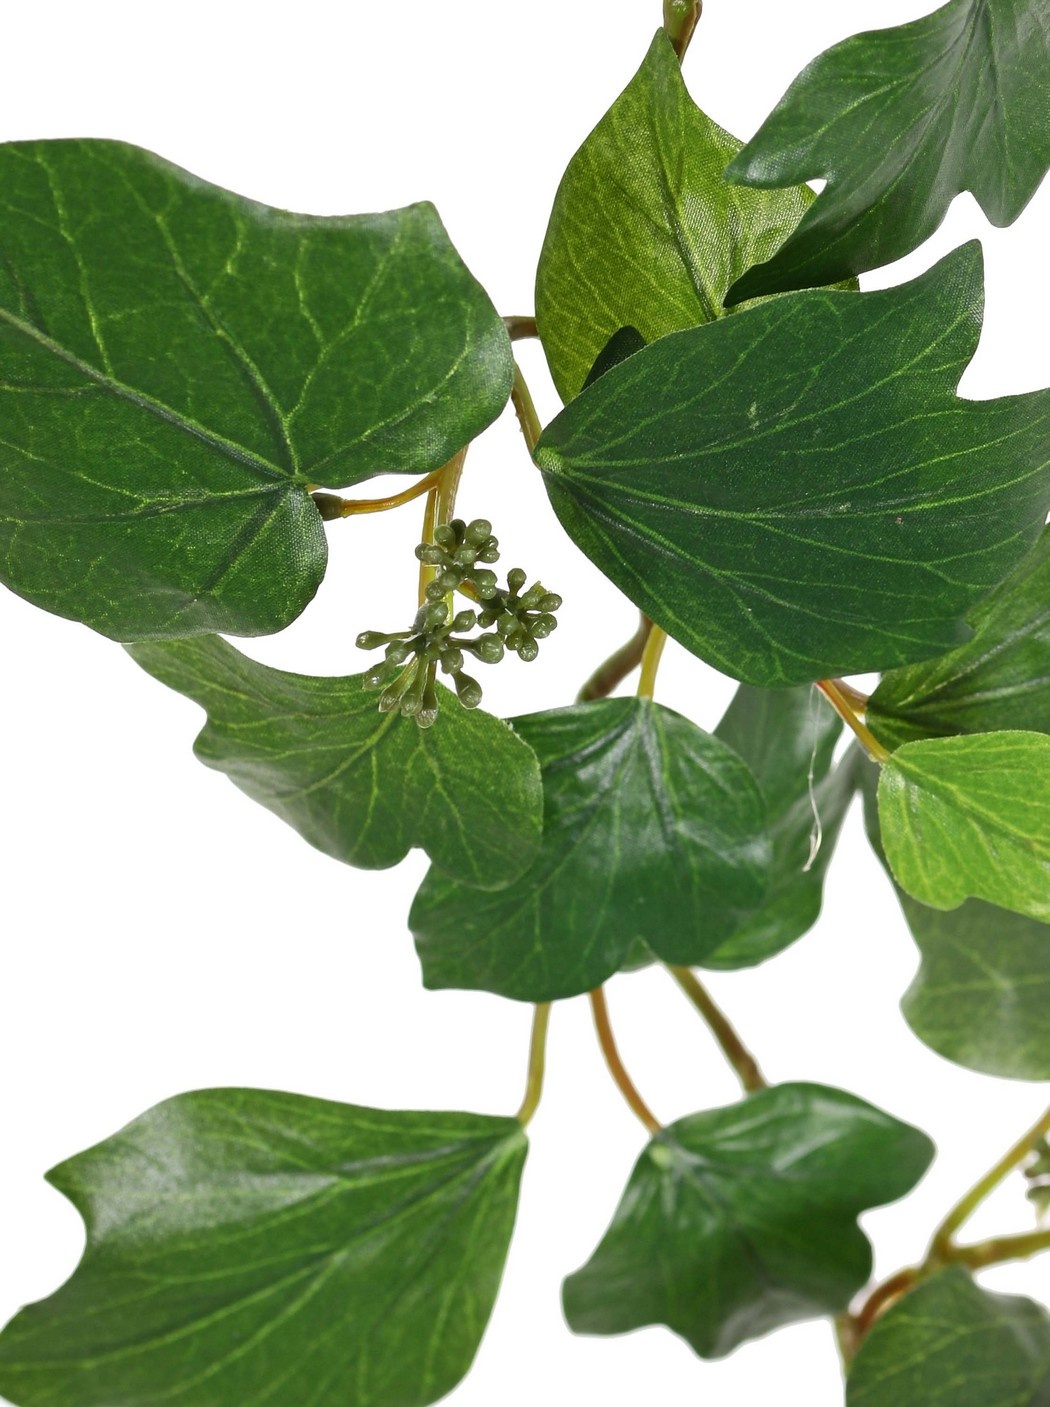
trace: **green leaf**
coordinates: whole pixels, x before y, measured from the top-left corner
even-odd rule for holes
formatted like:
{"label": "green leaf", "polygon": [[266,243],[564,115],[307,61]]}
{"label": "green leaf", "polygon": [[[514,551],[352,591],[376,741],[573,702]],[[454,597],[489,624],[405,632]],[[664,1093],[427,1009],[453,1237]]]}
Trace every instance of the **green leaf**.
{"label": "green leaf", "polygon": [[291,1095],[245,1090],[213,1090],[184,1095],[159,1105],[112,1138],[57,1168],[49,1179],[83,1214],[88,1236],[87,1252],[73,1277],[52,1297],[22,1311],[0,1335],[0,1391],[21,1407],[223,1407],[268,1401],[330,1407],[422,1407],[447,1393],[468,1371],[492,1309],[512,1229],[527,1142],[516,1120],[464,1114],[378,1111]]}
{"label": "green leaf", "polygon": [[544,826],[542,847],[530,870],[499,893],[479,894],[430,871],[417,895],[410,917],[427,987],[479,988],[524,1001],[546,1001],[590,991],[618,970],[635,940],[643,937],[659,958],[677,965],[696,962],[728,938],[763,899],[772,858],[761,795],[746,766],[731,749],[674,712],[646,700],[619,698],[514,719],[514,728],[537,753],[543,770]]}
{"label": "green leaf", "polygon": [[966,1271],[954,1266],[917,1285],[880,1317],[863,1341],[848,1376],[846,1407],[1046,1407],[1050,1402],[1050,1316],[1043,1307],[1026,1298],[991,1293],[977,1286]]}
{"label": "green leaf", "polygon": [[741,1343],[784,1325],[842,1310],[871,1273],[871,1247],[855,1221],[860,1212],[904,1196],[922,1176],[933,1157],[933,1146],[924,1134],[843,1091],[810,1084],[785,1084],[750,1095],[742,1103],[684,1118],[657,1133],[637,1163],[611,1226],[588,1263],[564,1282],[564,1307],[570,1326],[579,1333],[616,1334],[653,1324],[666,1324],[703,1357],[721,1357]]}
{"label": "green leaf", "polygon": [[542,825],[543,794],[538,761],[530,747],[499,719],[478,710],[464,710],[449,691],[438,685],[442,703],[437,723],[427,731],[395,712],[379,714],[376,693],[364,689],[361,675],[329,679],[282,672],[254,662],[218,637],[130,646],[129,653],[147,672],[204,707],[209,718],[194,747],[199,760],[229,776],[238,787],[287,822],[314,846],[341,861],[366,868],[386,868],[399,862],[413,845],[422,847],[435,863],[469,885],[485,887],[507,884],[528,866],[538,850]]}
{"label": "green leaf", "polygon": [[887,673],[869,700],[867,722],[880,740],[890,748],[920,737],[1003,730],[1024,730],[1050,733],[1050,530],[1045,530],[1035,549],[997,591],[971,613],[974,637],[948,655]]}
{"label": "green leaf", "polygon": [[759,131],[730,166],[726,176],[759,187],[782,187],[812,178],[826,177],[826,186],[793,235],[767,263],[747,273],[733,288],[730,301],[828,282],[893,262],[921,244],[939,225],[955,195],[970,190],[994,225],[1006,226],[1017,218],[1050,167],[1050,16],[1043,0],[953,0],[914,23],[853,36],[822,54],[799,75]]}
{"label": "green leaf", "polygon": [[646,341],[723,316],[723,297],[745,269],[770,257],[795,227],[814,196],[804,185],[785,192],[757,192],[728,184],[722,174],[742,144],[707,117],[690,99],[673,46],[661,29],[636,75],[569,163],[557,193],[539,262],[536,291],[537,321],[555,385],[565,402],[579,393],[590,368],[610,337],[624,326],[634,326]]}
{"label": "green leaf", "polygon": [[608,372],[546,427],[535,454],[558,516],[572,539],[646,613],[693,652],[736,678],[758,685],[777,686],[889,667],[945,652],[967,637],[960,617],[1012,571],[1041,533],[1050,496],[1050,391],[976,403],[957,399],[954,388],[977,343],[982,296],[980,248],[971,243],[904,287],[862,294],[824,290],[785,295],[723,320],[662,338]]}
{"label": "green leaf", "polygon": [[953,909],[968,898],[976,898],[1050,923],[1050,735],[1016,731],[922,740],[903,745],[884,763],[878,789],[878,808],[884,848],[893,876],[907,893],[936,909]]}
{"label": "green leaf", "polygon": [[441,464],[496,417],[509,395],[513,363],[503,322],[459,259],[431,205],[421,204],[380,216],[316,217],[288,214],[222,191],[140,149],[107,140],[11,143],[0,152],[0,580],[34,603],[122,640],[221,632],[250,635],[278,630],[302,612],[325,572],[323,523],[306,490],[311,484],[343,487],[380,472],[418,473]]}

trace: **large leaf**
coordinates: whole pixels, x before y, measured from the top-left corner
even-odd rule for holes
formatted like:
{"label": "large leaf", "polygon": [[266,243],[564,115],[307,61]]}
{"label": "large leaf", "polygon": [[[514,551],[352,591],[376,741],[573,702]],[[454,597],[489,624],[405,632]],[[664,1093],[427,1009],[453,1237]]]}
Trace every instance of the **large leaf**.
{"label": "large leaf", "polygon": [[970,614],[975,633],[971,640],[945,656],[889,672],[881,681],[868,703],[868,723],[881,741],[891,748],[918,737],[1011,729],[1050,732],[1050,529],[1045,530],[1036,548],[997,591]]}
{"label": "large leaf", "polygon": [[520,1000],[545,1001],[590,991],[618,970],[636,939],[643,938],[660,959],[674,963],[694,963],[721,944],[763,900],[772,856],[761,795],[747,767],[730,748],[680,716],[647,700],[620,698],[519,718],[513,725],[541,760],[544,789],[544,831],[539,856],[519,880],[497,893],[480,894],[430,871],[409,915],[428,987],[482,988]]}
{"label": "large leaf", "polygon": [[0,1335],[0,1391],[19,1407],[216,1407],[268,1402],[334,1407],[422,1407],[447,1393],[469,1369],[494,1302],[513,1225],[526,1142],[517,1121],[466,1114],[385,1112],[296,1096],[245,1090],[217,1090],[184,1095],[156,1107],[111,1139],[55,1169],[49,1180],[75,1204],[87,1224],[88,1249],[74,1276],[52,1297],[22,1311]]}
{"label": "large leaf", "polygon": [[470,886],[504,885],[528,867],[539,847],[543,802],[539,765],[532,749],[501,721],[479,710],[463,710],[450,692],[438,686],[443,704],[436,724],[426,731],[396,712],[379,714],[375,694],[364,689],[361,676],[326,678],[287,673],[256,663],[216,636],[192,640],[144,643],[128,649],[142,668],[207,709],[208,719],[194,746],[197,756],[207,765],[227,774],[239,788],[282,818],[315,846],[343,862],[367,868],[386,868],[399,862],[413,845],[423,848],[436,863]]}
{"label": "large leaf", "polygon": [[977,1286],[966,1271],[951,1267],[916,1286],[879,1318],[862,1343],[848,1376],[846,1407],[1047,1407],[1050,1402],[1050,1313],[1030,1299],[991,1293]]}
{"label": "large leaf", "polygon": [[976,898],[1050,923],[1050,735],[1013,731],[921,740],[905,744],[891,755],[882,770],[878,790],[878,808],[883,844],[893,876],[907,893],[936,909],[953,909],[968,898]]}
{"label": "large leaf", "polygon": [[536,290],[537,323],[555,384],[565,402],[577,395],[600,351],[621,327],[634,326],[648,343],[665,334],[722,317],[725,292],[747,268],[770,257],[795,227],[813,197],[804,184],[786,192],[758,192],[727,183],[722,174],[741,144],[706,116],[690,99],[672,43],[661,29],[638,72],[570,162],[557,193],[539,262]]}
{"label": "large leaf", "polygon": [[958,400],[954,388],[977,343],[981,301],[980,247],[970,244],[904,287],[863,294],[825,290],[785,295],[723,320],[662,338],[609,371],[561,412],[543,433],[536,456],[557,514],[571,537],[636,604],[689,649],[728,674],[757,685],[777,686],[905,663],[949,650],[967,637],[960,616],[1001,582],[1039,537],[1050,500],[1050,392],[1041,392],[978,403]]}
{"label": "large leaf", "polygon": [[571,1328],[582,1333],[615,1334],[652,1324],[666,1324],[704,1357],[721,1357],[742,1342],[789,1323],[842,1310],[871,1273],[871,1247],[855,1221],[860,1212],[904,1196],[924,1174],[934,1150],[926,1135],[842,1091],[810,1084],[786,1084],[750,1095],[743,1103],[681,1119],[655,1135],[636,1165],[612,1224],[588,1263],[564,1282],[564,1306]]}
{"label": "large leaf", "polygon": [[734,301],[802,286],[822,284],[892,262],[918,246],[937,228],[956,194],[971,190],[993,224],[1008,225],[1022,212],[1050,165],[1050,14],[1043,0],[955,0],[911,24],[853,36],[822,54],[799,75],[759,131],[728,169],[727,176],[760,187],[790,186],[810,178],[826,177],[827,185],[792,236],[768,263],[744,275],[730,295]]}
{"label": "large leaf", "polygon": [[105,140],[17,143],[0,149],[0,581],[37,604],[123,640],[221,631],[247,635],[276,631],[308,603],[325,571],[325,536],[308,485],[346,486],[380,472],[421,472],[440,464],[497,416],[509,393],[512,361],[504,325],[451,246],[434,209],[424,204],[381,215],[325,218],[286,214],[209,185],[140,149]]}

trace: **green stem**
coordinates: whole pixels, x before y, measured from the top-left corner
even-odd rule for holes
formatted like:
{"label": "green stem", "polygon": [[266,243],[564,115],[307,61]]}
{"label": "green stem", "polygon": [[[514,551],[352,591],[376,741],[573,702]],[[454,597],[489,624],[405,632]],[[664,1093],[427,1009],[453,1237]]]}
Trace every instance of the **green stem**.
{"label": "green stem", "polygon": [[680,62],[683,60],[702,12],[702,0],[664,0],[663,11],[663,26],[675,49]]}
{"label": "green stem", "polygon": [[769,1088],[757,1062],[745,1046],[729,1021],[689,967],[668,965],[667,970],[702,1016],[739,1079],[745,1091],[751,1093]]}
{"label": "green stem", "polygon": [[962,1264],[974,1271],[990,1265],[1028,1258],[1050,1249],[1050,1229],[1036,1232],[993,1238],[975,1244],[953,1247],[951,1259],[955,1263]]}
{"label": "green stem", "polygon": [[377,499],[343,499],[337,495],[321,492],[313,492],[312,497],[326,520],[385,511],[399,507],[429,492],[437,483],[444,470],[442,466],[400,493]]}
{"label": "green stem", "polygon": [[632,1081],[620,1057],[612,1030],[603,988],[599,987],[590,993],[591,1006],[600,1046],[604,1057],[613,1079],[628,1105],[652,1136],[658,1133],[662,1126],[645,1102]]}
{"label": "green stem", "polygon": [[550,1014],[552,1004],[547,1002],[535,1005],[530,1045],[526,1090],[523,1100],[516,1117],[523,1127],[528,1125],[536,1111],[542,1097],[546,1060],[546,1048]]}
{"label": "green stem", "polygon": [[530,455],[533,455],[542,431],[542,427],[529,389],[519,366],[515,363],[514,381],[511,396]]}
{"label": "green stem", "polygon": [[590,677],[577,694],[577,702],[589,702],[605,698],[640,664],[653,624],[646,615],[641,614],[638,627],[634,635],[614,652]]}
{"label": "green stem", "polygon": [[[890,753],[878,740],[858,715],[857,711],[837,680],[818,680],[816,686],[825,696],[839,715],[857,737],[872,760],[882,764],[889,759]],[[854,698],[859,697],[851,688],[850,693]]]}
{"label": "green stem", "polygon": [[[421,540],[426,543],[434,543],[434,528],[450,521],[454,513],[456,497],[469,445],[464,447],[433,475],[434,482],[428,493]],[[437,574],[437,568],[421,562],[419,576],[419,601],[422,606],[426,599],[425,593],[427,587]]]}
{"label": "green stem", "polygon": [[503,317],[504,323],[511,341],[537,338],[539,334],[535,316],[515,315]]}
{"label": "green stem", "polygon": [[653,624],[648,636],[641,659],[641,672],[636,696],[652,700],[654,695],[657,674],[667,639],[666,632]]}

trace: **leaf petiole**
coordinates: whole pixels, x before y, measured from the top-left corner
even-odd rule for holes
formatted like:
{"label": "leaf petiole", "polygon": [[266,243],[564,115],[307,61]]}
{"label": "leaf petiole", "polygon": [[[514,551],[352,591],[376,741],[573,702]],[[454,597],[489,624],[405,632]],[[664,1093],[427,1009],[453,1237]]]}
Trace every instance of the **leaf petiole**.
{"label": "leaf petiole", "polygon": [[752,1093],[769,1087],[756,1060],[746,1048],[729,1021],[690,968],[684,966],[666,965],[667,970],[706,1022],[726,1058],[737,1074],[745,1091]]}
{"label": "leaf petiole", "polygon": [[866,698],[840,680],[825,679],[816,682],[815,686],[827,699],[838,714],[857,737],[872,760],[881,764],[889,759],[890,753],[878,740],[859,715],[860,700],[866,702]]}
{"label": "leaf petiole", "polygon": [[638,697],[652,700],[654,696],[656,679],[660,663],[667,640],[667,633],[658,626],[653,625],[648,635],[641,659],[641,672],[637,690]]}
{"label": "leaf petiole", "polygon": [[545,1073],[547,1036],[552,1002],[535,1004],[530,1044],[526,1092],[516,1116],[523,1127],[528,1125],[536,1111],[542,1097]]}
{"label": "leaf petiole", "polygon": [[664,16],[663,25],[680,61],[683,60],[701,15],[703,6],[702,0],[664,0],[663,11]]}
{"label": "leaf petiole", "polygon": [[611,1026],[603,987],[598,987],[589,994],[596,1029],[602,1053],[613,1079],[632,1111],[652,1136],[661,1131],[662,1126],[643,1099],[630,1077],[620,1057]]}
{"label": "leaf petiole", "polygon": [[519,365],[515,361],[514,379],[511,397],[530,455],[533,455],[541,435],[543,428],[529,389]]}

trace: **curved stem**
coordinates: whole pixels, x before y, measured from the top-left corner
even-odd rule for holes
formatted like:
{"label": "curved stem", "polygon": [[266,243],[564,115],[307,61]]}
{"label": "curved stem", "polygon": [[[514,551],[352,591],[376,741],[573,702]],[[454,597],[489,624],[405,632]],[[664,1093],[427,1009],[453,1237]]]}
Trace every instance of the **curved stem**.
{"label": "curved stem", "polygon": [[876,1287],[857,1314],[850,1317],[853,1329],[854,1350],[879,1316],[912,1287],[923,1276],[920,1267],[909,1267],[898,1272]]}
{"label": "curved stem", "polygon": [[[862,720],[837,680],[818,680],[816,686],[824,695],[838,714],[856,735],[871,759],[881,764],[889,759],[890,753],[878,740]],[[856,691],[850,690],[850,694],[856,697]]]}
{"label": "curved stem", "polygon": [[702,12],[702,0],[664,0],[663,10],[664,18],[664,27],[681,63],[684,57]]}
{"label": "curved stem", "polygon": [[520,367],[515,361],[514,380],[511,397],[530,455],[533,454],[542,432],[542,427],[530,392]]}
{"label": "curved stem", "polygon": [[643,613],[640,617],[638,628],[630,640],[616,650],[590,677],[577,694],[577,702],[589,702],[605,698],[640,664],[647,641],[653,628],[651,620]]}
{"label": "curved stem", "polygon": [[[429,492],[425,510],[421,542],[433,543],[435,528],[451,520],[454,513],[456,497],[469,445],[462,447],[440,470],[435,471],[434,482]],[[419,604],[424,604],[426,588],[436,575],[437,568],[421,562],[419,576]]]}
{"label": "curved stem", "polygon": [[690,968],[682,966],[667,965],[667,970],[702,1016],[747,1093],[752,1093],[769,1087],[757,1062],[745,1046],[727,1018]]}
{"label": "curved stem", "polygon": [[607,1065],[616,1084],[628,1105],[651,1134],[659,1133],[662,1126],[644,1101],[624,1067],[615,1042],[609,1018],[604,989],[600,987],[590,993],[591,1006],[600,1046]]}
{"label": "curved stem", "polygon": [[653,625],[649,633],[641,660],[641,673],[637,690],[638,697],[652,699],[654,695],[656,679],[661,659],[667,640],[667,633],[658,626]]}
{"label": "curved stem", "polygon": [[443,465],[400,493],[377,499],[344,499],[336,495],[316,493],[312,496],[322,509],[322,516],[329,520],[363,514],[385,511],[399,507],[429,492],[438,482],[444,470]]}
{"label": "curved stem", "polygon": [[1050,1229],[1035,1232],[992,1238],[982,1242],[969,1245],[952,1247],[952,1262],[964,1265],[971,1270],[1015,1260],[1025,1259],[1050,1249]]}
{"label": "curved stem", "polygon": [[552,1003],[548,1002],[535,1005],[530,1045],[526,1091],[516,1117],[523,1127],[530,1122],[541,1100],[545,1073],[547,1036]]}
{"label": "curved stem", "polygon": [[511,341],[535,338],[539,336],[536,318],[532,316],[520,315],[511,315],[503,318],[504,323]]}

